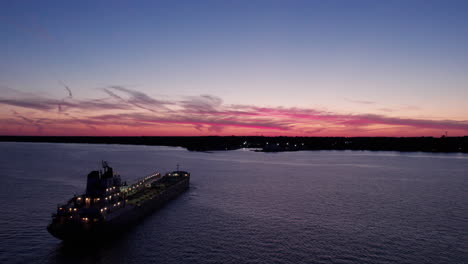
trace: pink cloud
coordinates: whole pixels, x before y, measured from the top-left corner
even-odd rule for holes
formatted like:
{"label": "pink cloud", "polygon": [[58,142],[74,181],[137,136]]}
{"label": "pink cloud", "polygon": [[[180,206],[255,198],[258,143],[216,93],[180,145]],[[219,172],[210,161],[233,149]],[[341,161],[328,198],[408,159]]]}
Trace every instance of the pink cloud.
{"label": "pink cloud", "polygon": [[[62,100],[38,96],[34,97],[19,93],[14,97],[0,97],[1,108],[11,109],[10,115],[0,117],[1,121],[9,128],[0,130],[0,134],[17,130],[19,135],[24,127],[45,134],[57,134],[59,129],[74,129],[80,133],[99,134],[112,133],[115,126],[125,127],[130,134],[141,133],[145,131],[156,133],[163,130],[167,133],[176,129],[181,134],[192,135],[196,133],[208,134],[213,133],[221,134],[252,133],[275,133],[275,135],[331,135],[342,136],[393,135],[414,135],[420,131],[421,135],[439,135],[446,130],[453,131],[452,135],[461,135],[468,134],[468,122],[463,120],[437,120],[408,118],[371,114],[334,113],[310,108],[261,107],[252,105],[226,105],[221,98],[209,95],[193,96],[186,97],[181,100],[157,100],[141,92],[120,86],[113,86],[103,89],[108,98],[79,100],[70,96]],[[22,114],[25,110],[33,113],[28,115]],[[51,116],[60,114],[59,118]],[[61,112],[56,110],[59,105]]]}

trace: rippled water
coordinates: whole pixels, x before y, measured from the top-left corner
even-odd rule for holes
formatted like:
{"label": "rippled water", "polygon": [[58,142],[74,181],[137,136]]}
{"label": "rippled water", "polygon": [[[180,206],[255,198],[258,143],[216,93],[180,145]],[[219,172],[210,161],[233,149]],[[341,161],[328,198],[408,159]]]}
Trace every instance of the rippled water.
{"label": "rippled water", "polygon": [[[468,263],[468,155],[417,153],[329,151],[278,153],[258,153],[250,151],[234,151],[205,153],[189,152],[180,148],[145,146],[21,143],[0,143],[0,263],[299,263]],[[45,228],[57,203],[63,202],[73,194],[83,192],[85,185],[85,176],[90,170],[98,168],[101,159],[107,160],[126,180],[135,179],[155,171],[172,171],[177,163],[192,173],[191,189],[137,225],[119,239],[93,248],[79,248],[66,246],[48,234]]]}

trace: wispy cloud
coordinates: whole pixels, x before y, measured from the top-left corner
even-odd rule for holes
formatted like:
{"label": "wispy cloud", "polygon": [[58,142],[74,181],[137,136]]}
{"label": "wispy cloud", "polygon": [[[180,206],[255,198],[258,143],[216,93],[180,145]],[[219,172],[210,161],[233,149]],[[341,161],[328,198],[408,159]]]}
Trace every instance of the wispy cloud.
{"label": "wispy cloud", "polygon": [[[9,123],[13,126],[25,126],[32,127],[45,133],[53,127],[58,127],[62,128],[80,126],[89,129],[89,134],[117,125],[139,133],[146,130],[157,131],[161,128],[176,129],[182,129],[188,135],[192,133],[206,133],[227,134],[239,131],[246,133],[271,132],[276,135],[327,135],[333,132],[345,136],[349,133],[364,136],[368,133],[385,132],[387,128],[402,134],[417,131],[431,131],[434,135],[446,130],[459,131],[459,134],[468,133],[468,120],[439,120],[407,118],[383,115],[369,114],[337,113],[310,108],[284,107],[261,107],[253,105],[226,105],[221,98],[211,95],[187,96],[177,100],[159,100],[139,91],[120,86],[112,86],[101,89],[106,97],[98,99],[77,99],[71,96],[71,89],[68,97],[62,100],[37,96],[33,97],[23,94],[14,98],[0,97],[0,104],[14,108],[7,120],[16,120]],[[56,113],[57,106],[61,109],[59,118],[53,118],[51,114]],[[20,113],[27,110],[33,111],[34,115],[27,115]]]}
{"label": "wispy cloud", "polygon": [[[13,114],[13,115],[24,121],[25,121],[26,124],[29,124],[37,128],[37,130],[40,134],[42,132],[43,128],[41,124],[42,119],[36,119],[34,120],[26,117],[13,110],[11,111]],[[21,125],[24,126],[24,124]]]}
{"label": "wispy cloud", "polygon": [[422,109],[420,107],[409,105],[399,105],[401,106],[385,107],[378,108],[375,110],[386,112],[392,112],[405,111],[405,112],[418,110]]}
{"label": "wispy cloud", "polygon": [[373,101],[361,100],[357,100],[353,99],[345,98],[346,101],[358,104],[363,104],[368,105],[375,104],[377,103]]}
{"label": "wispy cloud", "polygon": [[[156,111],[157,108],[166,108],[163,106],[169,103],[159,100],[158,100],[151,97],[142,92],[124,87],[125,86],[113,85],[115,86],[110,86],[106,89],[104,87],[104,91],[112,97],[128,103],[139,108],[151,111]],[[128,99],[124,99],[123,97],[118,95],[110,90],[121,92],[125,94],[130,97]]]}
{"label": "wispy cloud", "polygon": [[186,112],[191,112],[208,113],[213,112],[211,113],[218,112],[218,111],[222,105],[223,102],[221,98],[209,95],[202,95],[198,96],[192,96],[186,97],[186,100],[183,100],[178,103],[183,107]]}
{"label": "wispy cloud", "polygon": [[7,105],[20,107],[33,109],[38,110],[49,110],[54,109],[58,106],[57,105],[62,103],[61,101],[57,100],[53,100],[36,98],[32,98],[24,99],[20,100],[16,99],[0,98],[0,104],[4,104]]}
{"label": "wispy cloud", "polygon": [[194,115],[190,116],[182,115],[169,115],[159,116],[146,113],[123,113],[121,114],[91,116],[89,119],[94,121],[99,120],[104,120],[114,122],[119,122],[123,121],[131,123],[132,122],[137,122],[140,124],[174,124],[198,126],[199,129],[203,127],[218,127],[222,130],[222,127],[237,127],[273,130],[289,130],[288,122],[263,119],[250,119],[248,120],[240,118],[230,117],[209,116],[203,115],[204,116]]}
{"label": "wispy cloud", "polygon": [[376,124],[380,124],[396,126],[405,126],[418,128],[422,128],[445,129],[449,129],[464,130],[468,131],[468,121],[439,120],[410,119],[406,118],[401,118],[389,117],[378,115],[370,115],[359,115],[349,119],[343,122],[343,124],[354,126],[367,126]]}
{"label": "wispy cloud", "polygon": [[15,90],[10,89],[10,97],[0,97],[0,104],[8,105],[18,107],[42,111],[50,111],[58,109],[61,111],[68,109],[87,110],[127,110],[131,108],[129,105],[103,99],[85,99],[79,100],[72,98],[71,89],[69,92],[69,97],[62,99],[46,98],[41,96],[23,93]]}
{"label": "wispy cloud", "polygon": [[96,100],[84,100],[64,101],[55,99],[39,98],[10,99],[6,98],[0,98],[0,104],[32,109],[36,110],[47,111],[54,110],[58,107],[62,109],[65,108],[71,109],[90,110],[106,110],[125,109],[129,109],[129,106],[115,103]]}
{"label": "wispy cloud", "polygon": [[71,89],[70,90],[69,86],[67,86],[64,82],[60,81],[59,81],[61,85],[63,85],[67,92],[68,93],[68,97],[71,98],[73,97]]}

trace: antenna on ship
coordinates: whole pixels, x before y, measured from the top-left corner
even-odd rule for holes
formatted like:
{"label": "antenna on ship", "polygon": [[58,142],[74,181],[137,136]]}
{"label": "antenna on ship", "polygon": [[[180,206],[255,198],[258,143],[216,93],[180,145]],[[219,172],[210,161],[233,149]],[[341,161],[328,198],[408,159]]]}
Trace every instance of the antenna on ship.
{"label": "antenna on ship", "polygon": [[177,171],[179,171],[179,163],[177,163]]}

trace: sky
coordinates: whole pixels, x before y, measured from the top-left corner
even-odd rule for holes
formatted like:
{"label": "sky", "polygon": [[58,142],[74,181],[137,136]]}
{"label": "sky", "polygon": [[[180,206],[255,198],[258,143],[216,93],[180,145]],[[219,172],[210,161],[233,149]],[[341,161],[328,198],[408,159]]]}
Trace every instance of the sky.
{"label": "sky", "polygon": [[0,135],[148,136],[262,135],[267,136],[397,136],[463,136],[468,134],[468,1],[347,1],[243,0],[233,1],[44,1],[0,1]]}

